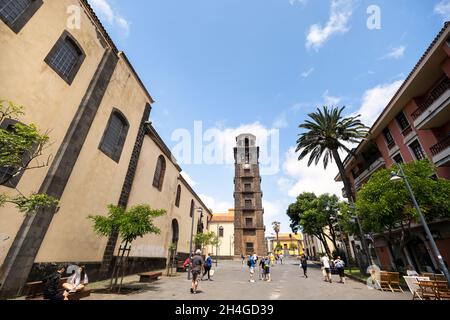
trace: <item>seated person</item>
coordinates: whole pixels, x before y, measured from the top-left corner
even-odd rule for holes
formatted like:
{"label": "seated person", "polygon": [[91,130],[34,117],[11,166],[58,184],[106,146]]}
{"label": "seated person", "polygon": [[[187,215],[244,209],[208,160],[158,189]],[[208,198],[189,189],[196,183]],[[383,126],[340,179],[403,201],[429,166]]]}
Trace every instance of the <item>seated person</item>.
{"label": "seated person", "polygon": [[66,292],[62,293],[59,289],[60,282],[62,274],[65,272],[66,268],[64,265],[60,265],[59,267],[58,265],[56,272],[49,276],[43,281],[45,284],[43,292],[44,296],[44,299],[49,300],[68,300],[67,298],[67,294]]}
{"label": "seated person", "polygon": [[419,276],[419,275],[415,269],[411,266],[408,266],[406,273],[407,273],[407,276]]}
{"label": "seated person", "polygon": [[63,284],[63,288],[65,289],[67,293],[74,293],[83,290],[88,283],[88,278],[84,266],[80,267],[78,267],[78,269],[74,271],[73,275],[68,279],[66,283]]}

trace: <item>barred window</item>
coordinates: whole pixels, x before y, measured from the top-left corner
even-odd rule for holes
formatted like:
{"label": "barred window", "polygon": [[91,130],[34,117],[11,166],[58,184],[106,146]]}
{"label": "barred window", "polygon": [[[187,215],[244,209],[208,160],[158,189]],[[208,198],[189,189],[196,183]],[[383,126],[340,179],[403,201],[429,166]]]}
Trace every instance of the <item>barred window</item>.
{"label": "barred window", "polygon": [[394,159],[395,163],[400,164],[404,163],[403,159],[401,155],[402,154],[397,154],[394,158],[393,156],[393,161]]}
{"label": "barred window", "polygon": [[0,0],[0,15],[4,21],[12,25],[25,11],[32,2],[31,0]]}
{"label": "barred window", "polygon": [[176,196],[175,204],[178,208],[180,205],[181,190],[181,186],[179,185],[178,184]]}
{"label": "barred window", "polygon": [[120,158],[126,138],[128,132],[129,126],[128,122],[122,113],[115,108],[111,115],[106,128],[99,148],[102,151],[116,162],[119,162]]}
{"label": "barred window", "polygon": [[394,144],[394,140],[390,131],[388,128],[386,128],[383,130],[383,134],[388,145],[390,145]]}
{"label": "barred window", "polygon": [[40,7],[43,4],[43,0],[0,0],[0,19],[7,25],[11,28],[13,32],[18,33],[26,24]]}
{"label": "barred window", "polygon": [[161,191],[162,189],[164,178],[166,167],[166,161],[163,155],[160,155],[158,159],[155,171],[153,182],[153,186],[157,188]]}
{"label": "barred window", "polygon": [[53,48],[45,60],[48,65],[62,78],[69,84],[71,84],[83,61],[85,56],[81,48],[73,37],[66,31],[65,31]]}
{"label": "barred window", "polygon": [[219,235],[218,236],[220,237],[224,237],[224,229],[221,225],[219,228]]}

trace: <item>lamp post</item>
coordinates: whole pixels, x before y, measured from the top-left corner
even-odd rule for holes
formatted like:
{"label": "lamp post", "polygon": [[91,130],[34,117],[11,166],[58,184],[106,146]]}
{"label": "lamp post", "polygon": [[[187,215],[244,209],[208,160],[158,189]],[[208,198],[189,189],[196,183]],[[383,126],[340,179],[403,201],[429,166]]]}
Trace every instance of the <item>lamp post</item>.
{"label": "lamp post", "polygon": [[421,210],[418,204],[413,192],[406,175],[405,174],[401,165],[402,164],[398,164],[399,168],[399,173],[392,172],[390,181],[398,181],[403,179],[405,183],[410,196],[413,202],[415,208],[420,218],[420,220],[425,230],[427,236],[431,245],[432,250],[435,257],[437,257],[439,265],[442,271],[446,278],[450,287],[450,276],[447,268],[431,233],[425,218],[423,215]]}
{"label": "lamp post", "polygon": [[[194,227],[195,209],[192,212],[191,230],[190,241],[189,257],[188,274],[188,280],[192,279],[191,278],[191,269],[192,255],[193,237]],[[196,208],[200,213],[200,217],[201,215],[204,210],[200,207]]]}

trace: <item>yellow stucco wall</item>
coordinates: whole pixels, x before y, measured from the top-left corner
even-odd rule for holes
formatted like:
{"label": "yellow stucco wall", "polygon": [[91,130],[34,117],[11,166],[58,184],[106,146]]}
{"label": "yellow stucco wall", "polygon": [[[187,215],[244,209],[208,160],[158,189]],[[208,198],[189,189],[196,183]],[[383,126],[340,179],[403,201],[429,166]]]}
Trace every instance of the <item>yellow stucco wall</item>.
{"label": "yellow stucco wall", "polygon": [[[64,261],[101,261],[107,239],[98,237],[92,230],[92,221],[87,218],[89,214],[107,214],[107,204],[113,204],[117,205],[139,128],[140,123],[145,106],[149,102],[143,91],[139,89],[139,84],[132,75],[125,62],[121,58],[117,66],[74,168],[60,202],[61,209],[53,219],[35,262]],[[98,148],[113,108],[119,109],[126,117],[130,125],[119,163],[114,161],[106,155]]]}
{"label": "yellow stucco wall", "polygon": [[220,242],[216,252],[216,247],[210,246],[208,248],[208,252],[213,254],[214,257],[217,253],[220,256],[234,256],[234,222],[211,222],[208,228],[209,230],[219,235],[218,228],[223,227],[224,231],[223,237],[219,237]]}
{"label": "yellow stucco wall", "polygon": [[[19,34],[15,34],[6,24],[0,21],[0,43],[2,44],[0,52],[0,97],[14,102],[25,107],[25,114],[20,120],[25,123],[34,123],[43,131],[49,131],[51,145],[46,149],[45,154],[40,160],[46,162],[48,156],[54,157],[63,139],[73,117],[85,93],[91,79],[105,51],[97,37],[97,32],[86,14],[81,14],[81,22],[82,28],[78,30],[68,30],[77,40],[85,52],[86,57],[73,82],[70,86],[43,61],[65,29],[67,17],[67,6],[79,2],[74,0],[60,0],[58,1],[46,1],[22,29]],[[2,263],[23,220],[23,216],[12,205],[0,209],[0,233],[10,237],[0,245],[0,263]],[[47,172],[48,167],[27,171],[19,182],[18,189],[25,194],[29,194],[38,190]],[[13,190],[0,186],[0,193],[16,194]]]}
{"label": "yellow stucco wall", "polygon": [[[202,207],[204,214],[203,222],[206,229],[207,224],[207,208],[200,204],[195,197],[179,178],[179,172],[176,166],[163,153],[155,142],[149,136],[145,136],[144,142],[138,166],[129,201],[129,206],[145,203],[156,209],[163,209],[167,211],[165,215],[154,220],[156,226],[161,229],[160,235],[148,235],[133,242],[132,248],[130,256],[141,257],[164,257],[168,256],[168,248],[172,240],[172,219],[178,220],[179,230],[178,252],[188,253],[192,221],[190,215],[191,200],[194,200],[195,207]],[[166,169],[162,191],[160,191],[152,185],[155,170],[157,161],[160,155],[164,156],[166,160]],[[180,206],[176,208],[175,204],[176,192],[179,184],[181,188]],[[194,235],[196,231],[199,213],[195,210],[194,229]],[[117,246],[121,245],[119,240]]]}

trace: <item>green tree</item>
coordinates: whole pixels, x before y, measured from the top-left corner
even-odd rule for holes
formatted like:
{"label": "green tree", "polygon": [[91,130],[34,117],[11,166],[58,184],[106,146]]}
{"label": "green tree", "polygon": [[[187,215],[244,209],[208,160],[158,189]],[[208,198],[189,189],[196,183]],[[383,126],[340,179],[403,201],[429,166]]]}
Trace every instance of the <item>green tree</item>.
{"label": "green tree", "polygon": [[127,210],[122,207],[113,205],[108,206],[108,216],[98,215],[91,215],[87,218],[94,222],[93,229],[98,235],[108,237],[112,234],[117,232],[122,241],[121,248],[127,249],[120,252],[113,271],[110,284],[111,290],[115,289],[120,273],[121,275],[121,281],[118,289],[119,293],[121,288],[125,271],[127,259],[124,259],[125,253],[130,251],[132,242],[138,238],[141,238],[148,234],[160,234],[160,229],[153,223],[153,219],[164,215],[167,211],[163,210],[154,210],[148,205],[143,204],[134,206]]}
{"label": "green tree", "polygon": [[322,243],[327,253],[331,253],[327,240],[330,240],[337,249],[337,241],[336,241],[338,234],[336,226],[338,222],[337,218],[339,213],[340,202],[336,195],[323,194],[318,197],[313,193],[303,193],[297,197],[296,202],[292,204],[288,207],[287,214],[290,218],[291,222],[291,228],[294,230],[301,228],[305,233],[316,236]]}
{"label": "green tree", "polygon": [[[0,185],[12,186],[10,183],[13,178],[28,170],[41,168],[49,165],[50,155],[45,163],[38,160],[43,154],[45,149],[49,142],[49,138],[47,133],[41,133],[34,124],[26,125],[18,122],[4,129],[0,129]],[[8,203],[14,204],[20,212],[27,213],[31,213],[46,207],[56,208],[58,204],[58,200],[45,194],[33,193],[27,197],[23,194],[15,187],[16,194],[12,195],[0,194],[0,207]],[[19,117],[24,115],[24,108],[13,103],[0,99],[0,123],[6,120],[10,120],[19,121]]]}
{"label": "green tree", "polygon": [[[407,260],[404,254],[404,247],[410,239],[410,230],[412,223],[419,223],[419,217],[413,206],[410,196],[403,181],[394,182],[390,180],[392,171],[398,169],[397,164],[390,169],[382,169],[373,174],[369,180],[358,193],[358,198],[356,202],[356,213],[360,219],[364,232],[371,233],[384,234],[393,251],[394,259],[402,261],[407,266]],[[402,165],[410,183],[419,205],[428,222],[441,218],[450,218],[450,181],[443,179],[435,178],[435,169],[427,159]]]}
{"label": "green tree", "polygon": [[346,144],[353,143],[358,143],[367,136],[368,128],[358,119],[360,115],[352,117],[343,118],[342,113],[345,109],[345,107],[340,108],[323,106],[322,110],[318,108],[316,112],[308,115],[311,119],[299,125],[299,128],[307,131],[300,134],[298,139],[296,152],[301,151],[299,158],[299,162],[309,155],[308,167],[314,162],[316,166],[322,158],[324,167],[326,169],[330,161],[335,160],[337,166],[349,199],[353,202],[353,196],[350,183],[346,176],[344,167],[338,151],[344,150],[351,154],[353,152],[346,147]]}
{"label": "green tree", "polygon": [[194,237],[194,244],[195,244],[197,248],[203,249],[209,245],[214,246],[218,246],[220,242],[219,238],[216,234],[215,232],[211,231],[209,232],[201,233],[197,233]]}

